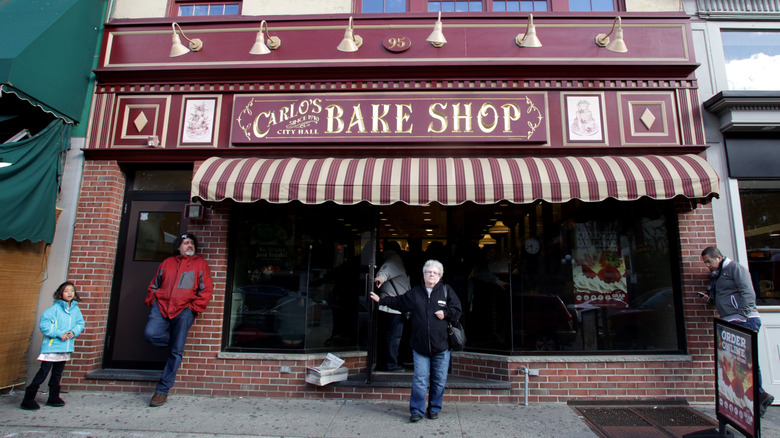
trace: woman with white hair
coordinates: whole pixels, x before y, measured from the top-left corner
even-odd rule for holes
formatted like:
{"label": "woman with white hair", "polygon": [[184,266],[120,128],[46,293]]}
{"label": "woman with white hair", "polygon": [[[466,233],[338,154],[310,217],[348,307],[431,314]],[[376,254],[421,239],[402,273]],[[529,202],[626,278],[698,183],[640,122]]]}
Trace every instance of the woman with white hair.
{"label": "woman with white hair", "polygon": [[[440,282],[444,271],[443,265],[437,260],[428,260],[423,267],[424,284],[416,286],[405,294],[393,297],[387,296],[381,298],[372,291],[370,295],[375,302],[403,312],[410,312],[412,324],[411,346],[414,360],[414,373],[410,401],[410,422],[418,422],[425,414],[430,420],[435,420],[442,408],[443,398],[450,358],[448,323],[459,321],[462,311],[460,301],[450,286]],[[429,380],[430,386],[427,408],[425,404]]]}

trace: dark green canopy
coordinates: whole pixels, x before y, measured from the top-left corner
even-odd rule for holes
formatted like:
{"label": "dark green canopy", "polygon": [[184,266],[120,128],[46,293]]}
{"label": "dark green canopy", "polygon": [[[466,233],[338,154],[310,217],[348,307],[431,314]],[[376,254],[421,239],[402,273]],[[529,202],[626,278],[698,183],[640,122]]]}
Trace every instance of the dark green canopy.
{"label": "dark green canopy", "polygon": [[34,137],[13,143],[0,144],[0,230],[0,240],[13,239],[20,241],[29,240],[34,242],[42,240],[49,244],[52,242],[55,230],[55,206],[62,169],[61,154],[70,148],[71,125],[66,123],[61,119],[56,119]]}
{"label": "dark green canopy", "polygon": [[104,11],[105,0],[0,0],[0,89],[6,93],[13,93],[48,112],[72,122],[79,121],[89,89],[89,76],[93,63]]}

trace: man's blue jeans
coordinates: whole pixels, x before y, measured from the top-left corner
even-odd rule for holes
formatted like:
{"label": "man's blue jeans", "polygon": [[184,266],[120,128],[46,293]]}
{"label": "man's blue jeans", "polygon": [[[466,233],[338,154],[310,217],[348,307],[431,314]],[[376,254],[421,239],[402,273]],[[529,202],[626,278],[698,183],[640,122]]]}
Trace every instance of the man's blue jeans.
{"label": "man's blue jeans", "polygon": [[416,413],[422,416],[426,415],[425,404],[429,381],[430,381],[430,394],[428,398],[428,403],[427,412],[432,413],[439,413],[442,408],[443,398],[450,358],[450,349],[432,356],[423,355],[413,350],[414,371],[410,403],[410,414]]}
{"label": "man's blue jeans", "polygon": [[[732,321],[732,323],[749,329],[757,333],[759,332],[761,325],[761,321],[759,317],[755,317],[749,318],[744,322],[738,321]],[[764,393],[765,391],[762,385],[762,380],[760,368],[755,371],[758,373],[759,383],[759,393]]]}
{"label": "man's blue jeans", "polygon": [[157,301],[152,307],[144,333],[145,340],[156,347],[169,347],[169,354],[159,382],[156,387],[156,392],[168,395],[170,388],[174,385],[177,372],[181,362],[187,336],[194,319],[194,314],[190,309],[186,308],[177,316],[171,319],[164,318],[159,311]]}

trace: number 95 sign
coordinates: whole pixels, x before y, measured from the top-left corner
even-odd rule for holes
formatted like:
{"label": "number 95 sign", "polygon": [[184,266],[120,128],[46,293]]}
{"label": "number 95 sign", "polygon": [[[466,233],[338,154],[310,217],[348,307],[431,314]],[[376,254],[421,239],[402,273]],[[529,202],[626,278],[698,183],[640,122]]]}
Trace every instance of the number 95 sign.
{"label": "number 95 sign", "polygon": [[406,37],[389,37],[383,41],[383,47],[387,50],[391,52],[398,53],[403,52],[407,50],[411,47],[411,40]]}

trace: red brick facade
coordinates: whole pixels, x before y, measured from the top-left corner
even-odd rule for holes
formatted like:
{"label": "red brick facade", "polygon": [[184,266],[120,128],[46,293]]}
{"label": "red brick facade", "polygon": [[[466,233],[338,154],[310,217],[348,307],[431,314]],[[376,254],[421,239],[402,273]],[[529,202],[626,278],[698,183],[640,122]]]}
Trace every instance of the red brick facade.
{"label": "red brick facade", "polygon": [[[691,402],[714,402],[712,310],[702,305],[695,292],[704,288],[707,277],[699,256],[701,249],[715,241],[712,207],[689,200],[678,200],[676,204],[679,224],[686,338],[688,355],[664,356],[522,356],[509,357],[457,352],[453,356],[453,373],[461,376],[498,380],[511,383],[511,389],[450,389],[445,396],[450,401],[486,402],[523,402],[525,376],[519,371],[522,366],[539,369],[539,376],[530,377],[528,402],[563,402],[574,399],[608,398],[613,399],[684,398]],[[199,235],[199,251],[211,265],[215,286],[214,297],[207,311],[199,315],[191,330],[184,357],[173,392],[183,394],[238,396],[406,400],[409,388],[334,385],[318,387],[304,383],[305,367],[320,363],[323,355],[302,355],[299,360],[290,355],[220,355],[228,252],[229,205],[219,203],[202,222],[190,224],[189,230]],[[87,373],[101,369],[125,185],[125,178],[115,161],[86,161],[85,165],[68,276],[79,286],[87,329],[79,338],[72,363],[67,367],[63,383],[70,390],[153,392],[154,382],[103,380],[88,378]],[[352,374],[363,370],[365,355],[353,354],[345,358]],[[290,366],[290,373],[280,373],[280,366]]]}

